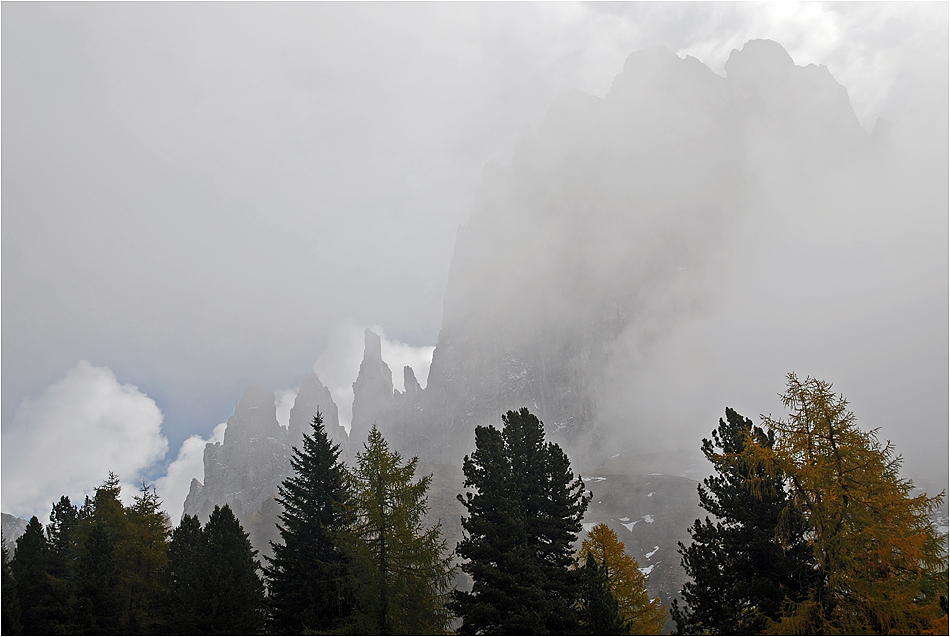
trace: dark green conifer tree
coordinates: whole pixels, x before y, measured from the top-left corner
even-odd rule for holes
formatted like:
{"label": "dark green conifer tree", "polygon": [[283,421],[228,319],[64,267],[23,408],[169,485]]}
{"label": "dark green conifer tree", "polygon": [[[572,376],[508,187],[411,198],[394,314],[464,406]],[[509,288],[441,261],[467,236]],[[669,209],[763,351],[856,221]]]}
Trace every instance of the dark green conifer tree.
{"label": "dark green conifer tree", "polygon": [[125,507],[120,500],[120,484],[117,476],[112,472],[79,512],[77,525],[73,532],[75,602],[70,632],[101,634],[126,634],[154,632],[159,630],[161,590],[167,550],[168,524],[159,499],[154,490],[144,486],[131,507]]}
{"label": "dark green conifer tree", "polygon": [[571,568],[573,549],[589,500],[582,481],[572,473],[569,460],[557,444],[544,442],[543,424],[524,408],[517,412],[510,411],[503,416],[504,429],[501,433],[492,427],[476,427],[476,451],[464,460],[465,486],[476,490],[458,498],[470,514],[461,521],[466,534],[457,549],[458,555],[467,560],[461,567],[474,579],[472,592],[455,592],[452,609],[463,619],[461,632],[497,634],[575,633],[580,627],[577,605],[579,590],[579,572]]}
{"label": "dark green conifer tree", "polygon": [[815,575],[815,562],[806,540],[807,524],[786,490],[783,473],[751,453],[755,445],[768,449],[774,444],[774,435],[754,426],[752,422],[727,407],[726,417],[712,433],[712,440],[703,439],[702,451],[714,466],[716,473],[706,478],[699,487],[700,505],[717,519],[696,520],[690,531],[693,541],[689,547],[680,544],[683,566],[690,579],[684,586],[681,593],[685,606],[681,608],[674,599],[672,615],[681,634],[713,634],[728,635],[760,633],[781,616],[785,601],[799,602],[806,596]]}
{"label": "dark green conifer tree", "polygon": [[0,586],[0,598],[2,598],[2,618],[0,618],[0,632],[5,635],[14,635],[21,634],[19,598],[15,580],[13,576],[11,560],[7,548],[5,539],[1,539],[0,544],[2,551],[2,586]]}
{"label": "dark green conifer tree", "polygon": [[205,563],[204,539],[200,522],[196,516],[184,515],[179,525],[172,533],[168,551],[168,559],[165,574],[165,592],[163,602],[164,628],[165,633],[179,635],[199,634],[199,615],[205,607],[203,599],[207,569]]}
{"label": "dark green conifer tree", "polygon": [[607,570],[605,566],[597,563],[592,553],[588,551],[585,564],[581,571],[581,577],[580,620],[583,633],[590,635],[626,635],[631,634],[629,624],[623,621],[620,615],[617,601],[609,588]]}
{"label": "dark green conifer tree", "polygon": [[167,562],[167,551],[170,532],[167,514],[161,508],[161,502],[155,490],[143,484],[138,495],[134,497],[133,504],[125,508],[126,534],[121,540],[123,599],[127,616],[125,622],[130,632],[149,634],[158,631],[161,618],[161,602],[164,580],[163,575]]}
{"label": "dark green conifer tree", "polygon": [[75,586],[77,600],[73,615],[71,632],[111,635],[129,633],[123,621],[124,604],[122,599],[121,580],[122,561],[118,543],[125,534],[126,521],[124,507],[119,499],[120,489],[118,476],[110,472],[106,480],[97,488],[93,498],[87,498],[79,514],[79,522],[76,533]]}
{"label": "dark green conifer tree", "polygon": [[246,635],[257,634],[263,628],[264,589],[259,573],[260,566],[256,559],[257,551],[252,548],[248,536],[227,503],[223,508],[216,506],[203,530],[203,557],[200,561],[206,568],[207,578],[201,608],[199,612],[201,633],[217,635]]}
{"label": "dark green conifer tree", "polygon": [[49,567],[50,601],[47,607],[48,619],[53,633],[64,633],[70,630],[72,611],[71,605],[74,595],[73,581],[74,577],[74,561],[73,535],[79,520],[79,512],[67,496],[62,496],[59,501],[53,505],[46,531],[49,550]]}
{"label": "dark green conifer tree", "polygon": [[21,628],[24,634],[47,634],[51,632],[47,619],[46,605],[50,597],[50,590],[48,574],[49,569],[50,553],[43,527],[35,515],[30,520],[24,533],[17,539],[15,553],[12,562],[12,570],[16,585],[21,610],[20,619]]}
{"label": "dark green conifer tree", "polygon": [[340,534],[350,527],[351,518],[345,468],[340,461],[340,447],[330,442],[324,427],[322,416],[318,411],[312,422],[313,434],[304,434],[302,450],[295,447],[291,463],[294,475],[286,479],[280,487],[278,501],[283,507],[279,528],[281,543],[272,544],[273,556],[265,570],[268,586],[269,630],[280,634],[308,631],[330,632],[336,630],[353,612],[355,602],[353,581],[348,558],[340,547]]}

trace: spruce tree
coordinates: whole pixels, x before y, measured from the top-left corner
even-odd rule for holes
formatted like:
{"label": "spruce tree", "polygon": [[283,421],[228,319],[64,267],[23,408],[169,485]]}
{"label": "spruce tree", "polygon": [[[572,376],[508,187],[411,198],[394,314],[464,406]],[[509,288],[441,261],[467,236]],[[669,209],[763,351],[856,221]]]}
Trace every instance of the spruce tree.
{"label": "spruce tree", "polygon": [[465,534],[457,549],[458,555],[467,561],[460,567],[474,579],[472,592],[455,592],[453,608],[463,621],[461,632],[497,634],[573,633],[579,629],[580,622],[577,610],[579,572],[571,569],[573,549],[589,500],[582,481],[572,473],[569,460],[557,444],[544,442],[543,424],[524,407],[519,412],[509,411],[503,417],[504,429],[500,432],[493,427],[477,427],[475,432],[476,452],[463,460],[464,486],[475,488],[459,498],[469,515],[461,520]]}
{"label": "spruce tree", "polygon": [[3,537],[0,541],[0,548],[2,548],[2,586],[0,586],[0,602],[2,602],[2,615],[0,619],[0,633],[7,635],[21,634],[19,598],[15,580],[13,575],[11,561],[5,539]]}
{"label": "spruce tree", "polygon": [[19,599],[21,612],[20,617],[21,628],[24,634],[47,634],[51,632],[47,619],[46,606],[50,598],[50,589],[48,577],[50,554],[43,527],[35,515],[30,520],[23,534],[17,539],[16,548],[12,562],[12,570],[16,583],[17,595]]}
{"label": "spruce tree", "polygon": [[203,606],[199,610],[199,626],[205,634],[228,635],[246,635],[259,633],[263,625],[264,588],[258,572],[261,567],[255,558],[257,551],[252,548],[248,536],[228,505],[216,506],[203,530],[202,555],[200,562],[207,568],[204,590],[201,596]]}
{"label": "spruce tree", "polygon": [[467,561],[460,566],[473,580],[472,592],[457,591],[453,593],[452,609],[463,621],[460,634],[527,634],[540,631],[542,624],[540,610],[544,594],[539,571],[531,554],[521,499],[513,490],[514,481],[502,433],[494,427],[479,427],[475,431],[476,450],[463,460],[464,486],[478,489],[475,493],[466,493],[465,500],[458,496],[470,515],[461,519],[465,533],[457,548],[457,554]]}
{"label": "spruce tree", "polygon": [[281,543],[271,544],[273,553],[265,570],[268,586],[269,629],[275,633],[328,632],[336,630],[353,612],[355,600],[351,570],[346,556],[340,546],[340,534],[350,527],[351,518],[345,468],[340,461],[340,447],[330,443],[319,411],[312,420],[313,434],[304,434],[302,449],[294,448],[291,464],[294,474],[279,485],[277,501],[283,506],[279,527]]}
{"label": "spruce tree", "polygon": [[168,562],[164,577],[165,591],[163,600],[164,632],[168,634],[256,634],[262,630],[264,618],[264,586],[259,574],[260,567],[248,536],[228,505],[216,506],[203,530],[197,517],[184,515],[180,524],[173,532],[168,551]]}
{"label": "spruce tree", "polygon": [[158,631],[160,622],[160,600],[169,531],[167,517],[154,490],[144,486],[130,507],[125,507],[120,500],[120,484],[117,476],[112,472],[80,510],[73,534],[73,587],[75,597],[70,632],[105,634],[128,634]]}
{"label": "spruce tree", "polygon": [[46,531],[49,550],[49,578],[51,599],[46,609],[53,633],[64,633],[70,630],[72,614],[71,603],[73,594],[74,564],[73,536],[79,520],[79,512],[67,496],[62,496],[60,500],[53,505]]}
{"label": "spruce tree", "polygon": [[161,502],[155,490],[143,484],[138,495],[134,497],[132,505],[125,508],[126,525],[126,535],[120,543],[123,568],[124,603],[127,609],[126,623],[130,632],[150,634],[157,631],[161,618],[161,598],[163,594],[163,575],[167,562],[167,551],[170,532],[167,514],[161,508]]}
{"label": "spruce tree", "polygon": [[186,635],[199,633],[199,616],[206,608],[203,600],[207,570],[205,562],[204,538],[200,522],[196,516],[184,515],[179,525],[172,533],[168,551],[168,558],[164,581],[165,591],[163,603],[164,629],[167,634]]}
{"label": "spruce tree", "polygon": [[607,574],[606,564],[598,564],[592,552],[588,550],[584,566],[581,570],[580,622],[583,633],[590,635],[626,635],[630,634],[629,622],[625,622],[620,614],[617,601],[610,589]]}
{"label": "spruce tree", "polygon": [[759,634],[781,616],[785,601],[802,601],[814,576],[814,561],[806,539],[807,525],[785,488],[785,476],[774,463],[757,459],[756,452],[771,449],[775,438],[728,407],[726,417],[712,433],[712,440],[703,439],[701,450],[717,471],[699,486],[700,505],[717,519],[696,520],[690,531],[693,541],[689,547],[680,544],[683,566],[690,580],[682,587],[683,609],[674,601],[672,613],[681,634]]}
{"label": "spruce tree", "polygon": [[74,629],[70,632],[110,635],[128,633],[122,622],[123,606],[120,593],[120,572],[121,562],[118,556],[116,536],[109,524],[101,520],[91,520],[88,527],[83,534],[76,565],[76,580],[77,604],[73,619]]}
{"label": "spruce tree", "polygon": [[446,632],[452,617],[445,605],[447,589],[452,578],[451,556],[446,555],[446,546],[441,534],[441,523],[428,528],[421,521],[428,510],[427,492],[432,480],[431,475],[414,480],[418,459],[413,458],[404,464],[399,453],[391,451],[374,423],[351,476],[351,489],[354,496],[354,524],[351,531],[353,542],[349,545],[360,584],[361,618],[355,630],[375,634],[438,634]]}
{"label": "spruce tree", "polygon": [[[50,516],[50,521],[46,529],[47,538],[51,553],[58,558],[65,559],[68,554],[73,533],[79,520],[79,510],[71,503],[70,498],[64,495],[53,505]],[[65,568],[64,564],[59,566],[60,570]]]}

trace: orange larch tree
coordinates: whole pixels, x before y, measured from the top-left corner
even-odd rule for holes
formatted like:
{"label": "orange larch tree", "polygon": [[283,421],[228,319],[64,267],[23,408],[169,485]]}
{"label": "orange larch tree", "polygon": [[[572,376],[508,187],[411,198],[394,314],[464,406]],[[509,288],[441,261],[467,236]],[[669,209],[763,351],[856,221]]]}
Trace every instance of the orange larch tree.
{"label": "orange larch tree", "polygon": [[775,433],[774,460],[789,479],[791,491],[809,523],[811,541],[820,573],[812,594],[772,627],[778,634],[947,634],[947,567],[946,536],[937,532],[932,516],[945,494],[912,496],[913,483],[899,475],[901,460],[890,443],[880,444],[875,431],[860,431],[845,399],[833,393],[832,384],[808,377],[803,382],[790,373],[782,404],[791,411],[787,420],[764,417],[764,423]]}
{"label": "orange larch tree", "polygon": [[639,563],[626,553],[625,546],[619,539],[616,533],[605,524],[601,523],[593,527],[583,541],[578,555],[582,561],[590,551],[598,564],[606,568],[609,589],[616,599],[620,618],[629,624],[631,635],[661,635],[667,616],[667,610],[658,598],[651,600],[646,588],[646,577],[639,569]]}

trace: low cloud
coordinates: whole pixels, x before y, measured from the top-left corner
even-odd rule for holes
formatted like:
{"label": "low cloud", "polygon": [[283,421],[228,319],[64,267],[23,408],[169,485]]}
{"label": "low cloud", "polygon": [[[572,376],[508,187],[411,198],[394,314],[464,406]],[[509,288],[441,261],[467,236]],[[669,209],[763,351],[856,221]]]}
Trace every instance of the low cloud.
{"label": "low cloud", "polygon": [[167,474],[156,482],[156,489],[171,520],[175,524],[180,520],[183,513],[183,505],[189,491],[192,479],[196,478],[203,482],[204,477],[203,455],[206,444],[223,442],[226,423],[220,423],[214,429],[212,435],[208,440],[196,434],[185,440],[180,447],[177,458],[169,465]]}
{"label": "low cloud", "polygon": [[48,514],[52,503],[65,493],[77,504],[106,478],[108,471],[114,471],[122,480],[124,499],[135,494],[145,470],[164,457],[168,449],[168,442],[161,432],[163,414],[154,401],[131,384],[120,384],[110,368],[93,366],[89,361],[80,361],[61,380],[48,387],[38,398],[25,398],[16,412],[12,426],[4,430],[2,482],[3,511],[27,518],[35,514],[43,520]]}
{"label": "low cloud", "polygon": [[404,366],[410,366],[423,389],[427,383],[427,378],[435,346],[428,346],[416,347],[394,340],[389,340],[380,330],[381,338],[381,352],[383,360],[388,364],[393,374],[394,389],[405,392],[403,370]]}
{"label": "low cloud", "polygon": [[295,387],[294,389],[275,390],[276,416],[279,424],[285,428],[289,427],[290,412],[294,404],[298,391]]}

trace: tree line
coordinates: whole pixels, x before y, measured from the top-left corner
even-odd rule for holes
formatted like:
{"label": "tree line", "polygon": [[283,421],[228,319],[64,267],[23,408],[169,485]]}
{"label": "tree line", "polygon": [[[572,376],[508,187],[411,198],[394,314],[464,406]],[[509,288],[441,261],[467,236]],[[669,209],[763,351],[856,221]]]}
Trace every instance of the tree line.
{"label": "tree line", "polygon": [[691,545],[680,544],[682,563],[690,580],[682,588],[683,607],[674,601],[672,613],[681,634],[739,635],[744,634],[948,634],[947,536],[938,532],[932,517],[946,495],[913,495],[914,484],[900,476],[901,460],[890,443],[881,444],[875,431],[861,431],[844,397],[834,393],[829,382],[789,374],[782,402],[789,411],[788,419],[763,418],[764,429],[730,409],[701,449],[716,471],[699,486],[700,505],[715,517],[697,521],[690,527]]}
{"label": "tree line", "polygon": [[482,426],[476,431],[477,451],[464,461],[465,485],[475,490],[459,497],[469,514],[462,521],[467,536],[456,551],[475,586],[471,592],[456,591],[453,585],[459,570],[438,525],[424,525],[431,475],[416,479],[417,458],[405,462],[373,427],[352,471],[340,461],[340,446],[330,443],[319,412],[291,460],[292,475],[278,487],[280,541],[271,543],[273,556],[260,563],[246,533],[228,505],[216,507],[205,524],[187,514],[173,530],[154,490],[144,487],[130,506],[121,503],[118,478],[112,473],[78,509],[65,496],[54,506],[46,528],[33,516],[11,560],[3,547],[3,633],[8,634],[446,634],[452,630],[504,633],[516,631],[603,634],[605,630],[623,634],[646,622],[653,634],[660,633],[666,609],[646,595],[645,580],[612,531],[602,524],[583,546],[587,561],[576,561],[574,547],[590,497],[560,446],[544,441],[543,424],[525,409],[504,415],[504,431]]}
{"label": "tree line", "polygon": [[[113,474],[78,508],[65,496],[54,506],[45,530],[35,516],[17,542],[12,562],[3,546],[3,633],[8,634],[661,634],[668,617],[665,606],[647,593],[646,579],[613,530],[603,523],[592,528],[576,549],[590,495],[559,445],[545,441],[543,424],[525,408],[502,416],[503,428],[477,426],[474,452],[463,460],[463,537],[453,553],[449,553],[439,525],[424,525],[431,476],[416,478],[417,458],[405,461],[373,427],[352,470],[340,461],[340,448],[329,441],[319,412],[291,460],[292,474],[278,488],[280,542],[270,543],[274,554],[261,565],[241,524],[228,506],[216,507],[205,525],[188,515],[172,530],[153,489],[144,487],[128,507],[119,500],[119,480]],[[789,375],[784,401],[788,419],[764,418],[760,428],[730,408],[701,448],[715,469],[699,488],[700,504],[711,516],[690,526],[691,544],[679,548],[688,579],[671,610],[678,634],[947,634],[947,537],[938,533],[931,517],[944,496],[913,495],[913,484],[899,476],[901,458],[873,432],[860,431],[844,397],[834,395],[830,383]],[[455,587],[460,570],[472,581],[470,591]]]}

